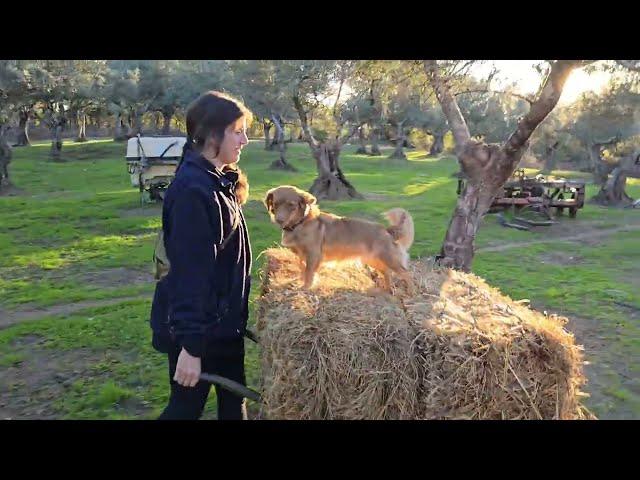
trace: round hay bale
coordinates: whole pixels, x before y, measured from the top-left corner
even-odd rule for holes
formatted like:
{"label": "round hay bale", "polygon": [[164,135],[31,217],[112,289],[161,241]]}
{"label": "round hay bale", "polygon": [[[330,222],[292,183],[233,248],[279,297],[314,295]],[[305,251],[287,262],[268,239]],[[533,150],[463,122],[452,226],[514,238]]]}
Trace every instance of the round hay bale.
{"label": "round hay bale", "polygon": [[284,249],[270,249],[265,252],[266,258],[261,295],[258,301],[258,330],[261,346],[263,416],[272,419],[571,419],[594,418],[580,403],[583,382],[581,348],[575,344],[573,335],[563,328],[566,318],[541,314],[506,297],[475,275],[446,269],[435,269],[426,262],[414,261],[411,268],[417,288],[415,295],[407,296],[397,283],[393,297],[379,290],[376,272],[358,263],[325,264],[319,269],[314,287],[309,292],[301,289],[301,266],[293,253]]}

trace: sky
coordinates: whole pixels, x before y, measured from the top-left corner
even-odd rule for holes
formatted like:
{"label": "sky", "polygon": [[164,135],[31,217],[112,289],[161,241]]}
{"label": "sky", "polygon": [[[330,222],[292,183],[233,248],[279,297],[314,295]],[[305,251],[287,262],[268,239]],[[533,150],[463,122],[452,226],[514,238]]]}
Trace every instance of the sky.
{"label": "sky", "polygon": [[[533,66],[542,61],[538,60],[491,60],[475,68],[475,75],[480,76],[489,72],[494,64],[500,72],[495,78],[498,88],[514,82],[519,93],[535,93],[540,86],[541,78]],[[565,85],[559,104],[564,105],[574,102],[583,92],[590,91],[599,92],[608,82],[611,74],[604,72],[596,72],[589,74],[580,69],[572,72]]]}
{"label": "sky", "polygon": [[[473,66],[470,70],[470,74],[481,78],[489,73],[495,64],[499,72],[494,79],[491,88],[501,89],[511,84],[516,83],[515,91],[522,94],[531,94],[537,92],[542,80],[538,72],[534,69],[534,65],[543,62],[539,60],[488,60]],[[576,101],[582,93],[588,91],[600,92],[610,80],[611,76],[608,72],[594,72],[588,75],[581,68],[573,71],[565,84],[559,103],[560,107]],[[326,98],[323,103],[332,106],[335,99],[336,83],[334,94]],[[350,93],[349,87],[344,85],[341,98],[347,98]]]}

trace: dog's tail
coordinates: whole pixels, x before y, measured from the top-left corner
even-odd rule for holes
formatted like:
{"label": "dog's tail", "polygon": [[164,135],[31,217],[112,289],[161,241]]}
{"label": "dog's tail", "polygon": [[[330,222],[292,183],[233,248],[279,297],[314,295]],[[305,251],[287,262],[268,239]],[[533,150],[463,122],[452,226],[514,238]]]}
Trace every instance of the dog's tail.
{"label": "dog's tail", "polygon": [[391,225],[387,230],[392,236],[398,245],[406,251],[408,251],[414,241],[414,225],[412,217],[407,210],[400,208],[395,208],[383,213],[386,217]]}

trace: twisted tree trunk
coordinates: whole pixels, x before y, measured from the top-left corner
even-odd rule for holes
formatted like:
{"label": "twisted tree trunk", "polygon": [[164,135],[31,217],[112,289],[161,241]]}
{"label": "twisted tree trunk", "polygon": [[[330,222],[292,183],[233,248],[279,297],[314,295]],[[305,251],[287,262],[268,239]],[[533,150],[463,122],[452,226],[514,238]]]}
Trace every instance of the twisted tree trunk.
{"label": "twisted tree trunk", "polygon": [[381,152],[378,145],[378,130],[377,121],[379,118],[379,114],[376,111],[376,98],[375,91],[376,93],[375,85],[377,81],[376,79],[372,79],[370,83],[369,94],[369,105],[372,112],[376,112],[372,115],[370,125],[371,151],[370,155],[375,156],[380,156]]}
{"label": "twisted tree trunk", "polygon": [[134,111],[133,123],[134,125],[134,130],[133,134],[134,136],[139,134],[142,135],[143,133],[143,128],[142,117],[145,112],[145,109],[141,108],[139,108]]}
{"label": "twisted tree trunk", "polygon": [[401,159],[406,160],[407,157],[404,153],[403,149],[405,141],[405,137],[403,125],[405,121],[401,121],[396,124],[397,131],[396,135],[395,146],[394,152],[388,157],[391,159]]}
{"label": "twisted tree trunk", "polygon": [[515,131],[503,145],[487,144],[472,138],[464,118],[446,80],[442,78],[436,60],[424,61],[425,69],[439,102],[451,128],[462,173],[466,176],[467,181],[457,201],[438,259],[441,265],[470,272],[474,253],[474,241],[482,217],[488,211],[493,199],[513,172],[528,146],[528,141],[537,127],[552,110],[558,102],[565,82],[571,71],[581,63],[580,61],[555,61],[528,113],[519,121]]}
{"label": "twisted tree trunk", "polygon": [[87,142],[86,129],[86,116],[82,110],[78,110],[77,115],[78,135],[75,141],[78,142]]}
{"label": "twisted tree trunk", "polygon": [[50,153],[50,157],[53,162],[61,161],[61,153],[63,144],[62,133],[63,127],[59,122],[55,122],[51,129],[52,133],[52,141]]}
{"label": "twisted tree trunk", "polygon": [[265,150],[269,151],[273,148],[271,146],[270,131],[273,124],[267,120],[263,121],[263,127],[265,139]]}
{"label": "twisted tree trunk", "polygon": [[115,115],[114,131],[113,136],[115,141],[121,141],[125,139],[126,139],[126,135],[123,135],[123,126],[121,117],[121,113],[117,112]]}
{"label": "twisted tree trunk", "polygon": [[545,174],[549,174],[555,169],[556,163],[556,157],[557,149],[559,145],[558,140],[551,145],[545,147],[544,160],[544,164],[541,173]]}
{"label": "twisted tree trunk", "polygon": [[619,165],[613,169],[611,174],[601,188],[597,195],[593,197],[592,201],[601,205],[610,206],[627,206],[635,201],[625,192],[626,185],[626,181],[628,177],[640,178],[640,151],[620,161]]}
{"label": "twisted tree trunk", "polygon": [[28,131],[30,116],[30,108],[23,107],[19,109],[18,113],[19,117],[19,124],[18,135],[17,139],[16,146],[30,146],[30,141]]}
{"label": "twisted tree trunk", "polygon": [[608,140],[599,142],[592,143],[589,147],[589,153],[591,164],[591,169],[593,176],[593,180],[596,185],[603,186],[607,181],[609,175],[615,167],[612,165],[604,161],[602,155],[604,147],[615,144],[619,141],[619,137],[615,136]]}
{"label": "twisted tree trunk", "polygon": [[429,152],[429,156],[436,156],[441,154],[444,150],[444,133],[440,134],[441,133],[431,133],[434,139]]}
{"label": "twisted tree trunk", "polygon": [[359,148],[357,149],[355,153],[358,154],[368,154],[367,148],[366,147],[365,138],[364,134],[363,127],[359,127],[358,132]]}
{"label": "twisted tree trunk", "polygon": [[285,135],[282,120],[278,115],[273,115],[272,118],[273,124],[276,128],[276,134],[274,138],[275,141],[278,146],[279,154],[279,158],[273,161],[269,168],[290,171],[296,171],[295,167],[288,163],[286,159],[286,148]]}
{"label": "twisted tree trunk", "polygon": [[62,135],[63,129],[67,122],[65,116],[63,103],[60,103],[56,106],[50,106],[49,111],[49,117],[48,122],[52,137],[52,141],[50,153],[50,159],[53,161],[61,161],[61,153],[63,145],[63,140]]}
{"label": "twisted tree trunk", "polygon": [[11,161],[12,155],[12,150],[8,142],[6,133],[9,129],[9,127],[5,125],[0,125],[0,193],[4,188],[8,188],[11,184],[9,176],[8,166]]}
{"label": "twisted tree trunk", "polygon": [[325,142],[318,145],[313,152],[317,167],[318,175],[309,190],[318,199],[336,200],[347,199],[363,199],[362,195],[357,192],[355,188],[346,178],[343,173],[339,164],[340,147],[337,143],[331,145]]}
{"label": "twisted tree trunk", "polygon": [[[309,145],[316,162],[318,175],[309,190],[316,198],[321,199],[337,200],[344,199],[359,199],[363,198],[346,178],[341,169],[339,163],[339,157],[342,143],[352,136],[355,131],[353,131],[343,139],[338,138],[333,142],[318,142],[312,135],[307,119],[307,115],[298,96],[294,94],[293,102],[301,122],[301,124],[305,139]],[[336,130],[340,131],[340,127]]]}
{"label": "twisted tree trunk", "polygon": [[379,148],[378,142],[379,136],[378,138],[378,133],[379,133],[377,125],[374,125],[371,131],[371,151],[370,155],[374,156],[378,156],[382,155],[382,154]]}
{"label": "twisted tree trunk", "polygon": [[135,136],[133,122],[134,124],[134,118],[135,114],[131,112],[129,112],[127,116],[127,121],[126,125],[127,129],[126,137],[129,138]]}
{"label": "twisted tree trunk", "polygon": [[128,119],[129,120],[128,125],[127,137],[130,138],[134,137],[139,134],[142,135],[143,133],[142,116],[144,113],[144,109],[138,107],[136,108],[132,108],[129,114]]}
{"label": "twisted tree trunk", "polygon": [[163,122],[162,131],[162,135],[168,135],[170,134],[171,122],[173,115],[173,113],[169,112],[162,112]]}

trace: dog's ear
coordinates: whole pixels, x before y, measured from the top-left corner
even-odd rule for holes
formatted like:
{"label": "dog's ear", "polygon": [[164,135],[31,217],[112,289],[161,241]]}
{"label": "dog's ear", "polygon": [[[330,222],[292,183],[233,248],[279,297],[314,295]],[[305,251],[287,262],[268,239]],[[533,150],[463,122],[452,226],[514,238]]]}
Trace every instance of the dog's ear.
{"label": "dog's ear", "polygon": [[272,189],[267,192],[267,193],[263,202],[267,209],[269,213],[273,213],[273,204],[274,190],[276,189]]}
{"label": "dog's ear", "polygon": [[300,189],[298,193],[301,199],[301,202],[304,206],[304,204],[309,205],[315,205],[317,202],[317,198],[313,195],[305,191],[301,190]]}

